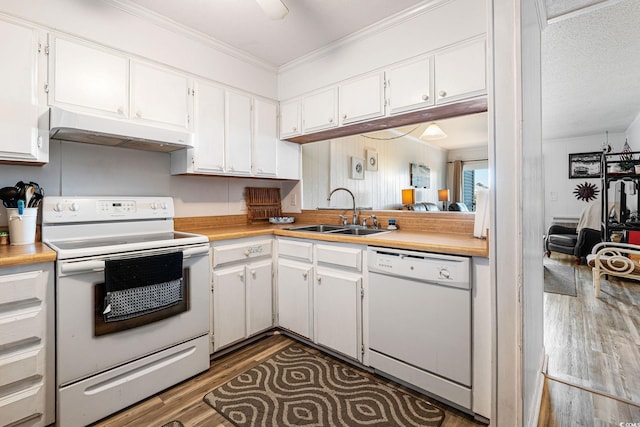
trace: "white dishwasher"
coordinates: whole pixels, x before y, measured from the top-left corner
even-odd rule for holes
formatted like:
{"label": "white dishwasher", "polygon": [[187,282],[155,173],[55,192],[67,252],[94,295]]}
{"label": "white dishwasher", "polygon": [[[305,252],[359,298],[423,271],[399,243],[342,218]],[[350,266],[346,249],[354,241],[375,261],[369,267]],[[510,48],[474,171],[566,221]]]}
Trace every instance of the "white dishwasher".
{"label": "white dishwasher", "polygon": [[468,411],[472,409],[472,354],[471,287],[469,258],[386,248],[368,247],[369,294],[369,364],[380,374],[404,381]]}

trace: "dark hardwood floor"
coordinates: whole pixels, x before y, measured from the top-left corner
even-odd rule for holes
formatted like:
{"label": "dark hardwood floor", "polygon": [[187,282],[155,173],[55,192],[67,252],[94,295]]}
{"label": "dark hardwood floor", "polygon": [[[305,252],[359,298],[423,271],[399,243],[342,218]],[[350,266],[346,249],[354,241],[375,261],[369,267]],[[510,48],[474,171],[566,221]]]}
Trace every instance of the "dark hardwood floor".
{"label": "dark hardwood floor", "polygon": [[[94,427],[131,427],[135,426],[158,427],[172,421],[180,421],[185,427],[198,426],[214,427],[219,426],[230,427],[234,426],[203,401],[203,396],[210,391],[267,359],[282,349],[297,341],[279,334],[265,338],[213,361],[208,371],[149,398],[129,408],[93,424]],[[446,412],[443,427],[482,426],[468,416],[429,399]],[[308,351],[315,352],[319,351],[307,346]],[[384,379],[376,377],[379,381],[390,382]],[[374,375],[363,373],[369,376]]]}
{"label": "dark hardwood floor", "polygon": [[575,266],[571,257],[553,253],[550,261],[574,266],[577,296],[575,297],[551,293],[544,293],[544,340],[548,361],[547,376],[541,408],[539,426],[573,426],[578,425],[619,426],[623,423],[640,423],[640,281],[623,281],[613,277],[602,281],[602,292],[600,298],[595,298],[590,268],[585,265]]}

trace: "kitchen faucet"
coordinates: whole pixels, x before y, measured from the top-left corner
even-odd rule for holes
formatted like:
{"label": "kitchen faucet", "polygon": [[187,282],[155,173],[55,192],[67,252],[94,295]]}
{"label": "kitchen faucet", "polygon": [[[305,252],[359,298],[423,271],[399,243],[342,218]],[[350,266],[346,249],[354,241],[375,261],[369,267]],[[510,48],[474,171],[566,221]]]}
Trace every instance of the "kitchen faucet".
{"label": "kitchen faucet", "polygon": [[328,196],[327,201],[329,201],[329,203],[334,192],[341,190],[348,192],[352,199],[353,206],[352,209],[353,213],[352,218],[352,223],[353,225],[357,225],[357,214],[355,198],[354,194],[348,189],[343,187],[339,187],[334,189],[330,192],[329,198]]}
{"label": "kitchen faucet", "polygon": [[367,221],[368,219],[372,219],[372,226],[374,229],[378,229],[378,223],[377,218],[375,214],[373,214],[368,217],[363,218],[362,221],[362,225],[365,229],[367,226]]}

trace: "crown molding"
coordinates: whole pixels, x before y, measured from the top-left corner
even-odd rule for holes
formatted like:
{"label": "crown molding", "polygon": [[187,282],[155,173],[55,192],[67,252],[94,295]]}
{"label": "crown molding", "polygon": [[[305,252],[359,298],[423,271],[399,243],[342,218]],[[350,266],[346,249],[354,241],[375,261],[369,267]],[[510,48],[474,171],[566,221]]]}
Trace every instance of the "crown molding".
{"label": "crown molding", "polygon": [[156,13],[138,5],[128,0],[101,0],[113,7],[140,18],[153,23],[158,26],[176,33],[178,33],[205,44],[232,57],[274,73],[278,71],[278,67],[272,64],[262,60],[244,51],[212,37],[174,21],[162,15]]}
{"label": "crown molding", "polygon": [[593,12],[600,9],[614,5],[621,2],[623,0],[605,0],[605,1],[587,6],[579,7],[575,9],[568,11],[561,15],[556,16],[548,19],[548,24],[553,24],[579,16]]}
{"label": "crown molding", "polygon": [[337,40],[311,52],[282,65],[278,69],[278,73],[285,72],[302,64],[328,55],[333,51],[345,45],[381,32],[410,20],[455,0],[426,0],[412,8],[397,13]]}

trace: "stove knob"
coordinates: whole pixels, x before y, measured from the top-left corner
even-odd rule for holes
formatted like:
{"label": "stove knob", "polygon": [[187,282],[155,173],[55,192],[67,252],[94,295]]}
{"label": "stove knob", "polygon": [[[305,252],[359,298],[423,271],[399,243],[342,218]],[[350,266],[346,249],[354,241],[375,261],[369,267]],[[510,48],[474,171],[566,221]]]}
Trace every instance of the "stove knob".
{"label": "stove knob", "polygon": [[70,207],[70,210],[76,212],[80,210],[80,206],[77,202],[73,202]]}
{"label": "stove knob", "polygon": [[167,203],[163,202],[160,204],[160,208],[164,210],[168,209],[167,208]]}
{"label": "stove knob", "polygon": [[63,204],[61,202],[57,202],[53,208],[54,211],[58,212],[62,212],[63,208]]}
{"label": "stove knob", "polygon": [[158,207],[156,203],[154,202],[151,203],[151,208],[152,210],[156,210]]}

